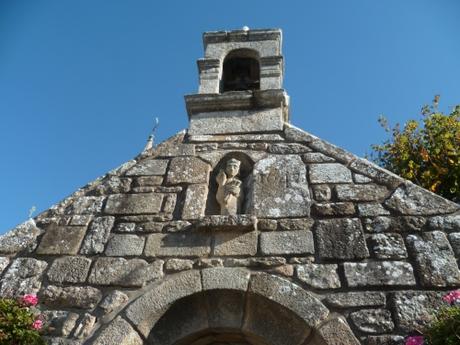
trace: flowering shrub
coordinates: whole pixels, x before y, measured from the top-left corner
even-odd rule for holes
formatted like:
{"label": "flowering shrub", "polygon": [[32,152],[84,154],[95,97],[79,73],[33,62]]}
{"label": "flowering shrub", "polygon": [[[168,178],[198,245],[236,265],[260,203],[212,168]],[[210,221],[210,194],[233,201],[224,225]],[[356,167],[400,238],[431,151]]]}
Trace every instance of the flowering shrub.
{"label": "flowering shrub", "polygon": [[43,326],[43,322],[40,315],[36,312],[34,308],[38,303],[38,299],[36,295],[28,294],[16,300],[14,299],[0,299],[0,345],[44,345],[45,343],[39,332]]}
{"label": "flowering shrub", "polygon": [[425,330],[423,336],[411,336],[406,338],[405,345],[460,345],[460,289],[447,294],[442,298],[448,305],[442,307],[436,314],[434,320]]}

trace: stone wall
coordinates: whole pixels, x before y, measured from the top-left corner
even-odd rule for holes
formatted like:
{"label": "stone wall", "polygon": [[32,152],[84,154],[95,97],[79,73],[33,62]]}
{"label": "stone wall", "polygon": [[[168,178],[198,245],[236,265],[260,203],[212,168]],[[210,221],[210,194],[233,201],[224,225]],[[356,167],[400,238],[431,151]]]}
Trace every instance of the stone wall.
{"label": "stone wall", "polygon": [[[225,269],[240,268],[254,277],[263,272],[305,291],[304,300],[311,298],[327,308],[329,314],[353,331],[355,337],[341,338],[340,332],[323,341],[327,344],[356,344],[355,336],[361,344],[398,344],[406,333],[429,321],[431,309],[440,305],[442,294],[460,285],[460,272],[457,265],[460,254],[460,210],[458,206],[366,161],[290,125],[280,132],[225,135],[177,135],[90,184],[34,219],[28,221],[0,238],[0,296],[12,297],[28,293],[38,293],[44,313],[51,327],[48,335],[50,344],[142,344],[148,342],[150,328],[143,328],[143,303],[151,310],[159,303],[165,308],[182,297],[179,282],[161,290],[156,289],[185,271],[200,274],[213,267],[216,276]],[[245,215],[223,216],[207,214],[214,168],[229,153],[243,155],[254,163],[245,192],[246,201]],[[161,291],[150,300],[145,297],[150,291]],[[227,289],[234,288],[230,279]]]}

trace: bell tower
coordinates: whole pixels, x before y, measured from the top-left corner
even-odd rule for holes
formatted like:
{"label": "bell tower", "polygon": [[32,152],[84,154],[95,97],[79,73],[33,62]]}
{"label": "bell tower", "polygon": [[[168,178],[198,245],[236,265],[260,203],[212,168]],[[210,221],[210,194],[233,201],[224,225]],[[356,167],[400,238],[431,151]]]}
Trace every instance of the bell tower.
{"label": "bell tower", "polygon": [[203,33],[204,57],[198,60],[199,80],[198,93],[185,96],[186,106],[190,122],[189,127],[189,135],[200,135],[249,133],[282,131],[284,123],[288,121],[289,113],[289,98],[282,87],[283,79],[283,57],[281,53],[282,34],[280,29],[265,29],[251,30],[245,27],[241,30],[210,32]]}

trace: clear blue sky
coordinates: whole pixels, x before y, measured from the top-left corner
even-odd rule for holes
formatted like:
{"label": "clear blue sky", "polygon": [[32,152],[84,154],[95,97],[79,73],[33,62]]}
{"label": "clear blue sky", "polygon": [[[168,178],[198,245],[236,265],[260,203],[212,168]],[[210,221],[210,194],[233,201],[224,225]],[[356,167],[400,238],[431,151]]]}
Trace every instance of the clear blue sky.
{"label": "clear blue sky", "polygon": [[45,210],[83,185],[135,156],[143,147],[155,116],[160,117],[159,142],[188,126],[183,95],[196,92],[198,86],[196,59],[202,57],[202,31],[242,28],[245,24],[251,28],[282,28],[286,68],[285,87],[291,98],[291,119],[295,125],[360,155],[367,153],[371,144],[381,142],[386,136],[377,123],[378,115],[385,114],[393,124],[417,117],[422,105],[430,102],[435,94],[441,94],[441,109],[447,111],[460,101],[460,0],[397,0],[247,1],[204,1],[48,0],[0,0],[0,204],[0,234],[25,220],[31,207],[35,205],[39,211]]}

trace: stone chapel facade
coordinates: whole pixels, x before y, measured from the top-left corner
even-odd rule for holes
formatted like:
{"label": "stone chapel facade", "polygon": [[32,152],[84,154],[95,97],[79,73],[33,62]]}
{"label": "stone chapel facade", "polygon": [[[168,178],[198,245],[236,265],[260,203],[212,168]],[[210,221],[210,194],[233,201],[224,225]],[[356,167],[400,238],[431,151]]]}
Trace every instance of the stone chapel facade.
{"label": "stone chapel facade", "polygon": [[317,345],[400,344],[405,334],[427,322],[432,308],[438,307],[445,292],[460,286],[460,207],[381,168],[289,124],[289,98],[283,88],[283,61],[280,29],[210,32],[203,34],[205,57],[199,60],[199,92],[185,97],[190,127],[87,185],[53,207],[0,237],[0,297],[14,297],[37,292],[49,327],[47,338],[50,344],[61,345]]}

